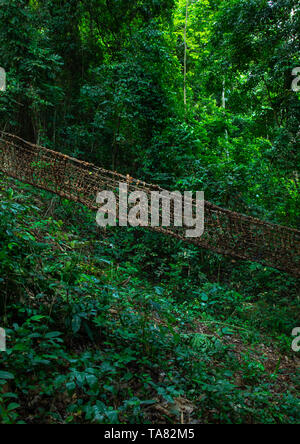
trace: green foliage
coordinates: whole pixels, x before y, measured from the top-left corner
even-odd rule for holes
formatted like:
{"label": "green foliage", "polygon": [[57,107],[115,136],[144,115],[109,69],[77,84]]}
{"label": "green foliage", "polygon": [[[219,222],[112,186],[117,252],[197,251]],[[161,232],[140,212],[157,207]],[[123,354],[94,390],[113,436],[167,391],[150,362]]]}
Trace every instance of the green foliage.
{"label": "green foliage", "polygon": [[[0,356],[0,417],[2,423],[95,423],[102,424],[160,422],[177,423],[181,418],[181,400],[191,403],[193,421],[230,423],[255,422],[279,423],[299,421],[297,405],[297,390],[293,383],[287,383],[281,373],[283,369],[277,358],[275,368],[265,352],[277,346],[270,339],[271,331],[279,336],[278,343],[286,355],[290,353],[291,340],[283,347],[285,328],[282,316],[286,306],[280,304],[280,292],[286,292],[286,286],[277,279],[252,307],[254,289],[249,281],[245,294],[238,290],[241,273],[230,285],[209,283],[200,269],[193,266],[200,261],[197,250],[175,245],[172,240],[162,242],[156,235],[133,230],[107,233],[97,237],[93,225],[93,216],[64,200],[59,207],[52,203],[50,217],[48,196],[43,194],[43,204],[38,193],[27,186],[14,184],[12,189],[4,182],[6,191],[2,191],[0,236],[3,240],[0,287],[2,306],[1,324],[6,328],[9,349]],[[272,320],[265,306],[275,287],[278,292],[278,307],[274,310],[276,299],[272,301]],[[265,343],[262,353],[256,350],[257,344]],[[258,280],[255,291],[258,295],[262,288]],[[139,247],[141,243],[150,249],[145,252]],[[166,413],[157,417],[159,407]],[[138,244],[134,235],[140,236]]]}
{"label": "green foliage", "polygon": [[[94,216],[79,206],[0,177],[0,326],[7,328],[8,352],[0,355],[0,422],[5,424],[26,423],[177,423],[183,420],[195,423],[299,423],[299,381],[291,350],[291,332],[299,323],[299,282],[283,273],[254,264],[236,262],[141,229],[96,230]],[[300,64],[299,7],[295,0],[198,0],[135,0],[2,0],[0,12],[1,65],[7,71],[7,90],[0,93],[0,127],[28,140],[171,189],[205,191],[206,198],[219,205],[271,221],[297,227],[300,221],[299,164],[299,93],[291,91],[292,69]],[[33,165],[41,174],[50,166],[42,159]],[[184,101],[184,72],[186,67],[186,105]]]}

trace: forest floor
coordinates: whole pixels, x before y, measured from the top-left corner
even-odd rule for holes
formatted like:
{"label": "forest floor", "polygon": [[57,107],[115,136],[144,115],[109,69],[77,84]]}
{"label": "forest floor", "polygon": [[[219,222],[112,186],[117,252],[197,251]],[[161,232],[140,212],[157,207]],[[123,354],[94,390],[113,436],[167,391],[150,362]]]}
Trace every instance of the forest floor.
{"label": "forest floor", "polygon": [[299,353],[292,352],[292,329],[299,324],[299,282],[289,276],[255,264],[240,264],[154,234],[132,229],[97,230],[93,214],[81,207],[0,175],[0,264],[1,326],[6,329],[8,350],[0,355],[0,423],[53,423],[156,424],[251,423],[299,423]]}

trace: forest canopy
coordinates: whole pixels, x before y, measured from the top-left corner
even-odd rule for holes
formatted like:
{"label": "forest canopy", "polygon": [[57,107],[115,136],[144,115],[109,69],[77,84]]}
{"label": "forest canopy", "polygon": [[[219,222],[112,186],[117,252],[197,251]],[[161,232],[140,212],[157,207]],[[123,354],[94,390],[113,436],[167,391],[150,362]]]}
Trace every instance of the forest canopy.
{"label": "forest canopy", "polygon": [[299,224],[299,109],[299,94],[291,90],[293,69],[299,65],[299,4],[292,0],[265,1],[257,0],[210,1],[206,0],[113,1],[44,0],[40,1],[2,0],[0,10],[1,64],[7,72],[8,89],[0,98],[0,121],[3,128],[26,139],[89,160],[106,167],[166,185],[205,189],[208,198],[233,209],[245,210],[251,207],[253,214],[261,216],[267,212],[268,218],[289,225]]}

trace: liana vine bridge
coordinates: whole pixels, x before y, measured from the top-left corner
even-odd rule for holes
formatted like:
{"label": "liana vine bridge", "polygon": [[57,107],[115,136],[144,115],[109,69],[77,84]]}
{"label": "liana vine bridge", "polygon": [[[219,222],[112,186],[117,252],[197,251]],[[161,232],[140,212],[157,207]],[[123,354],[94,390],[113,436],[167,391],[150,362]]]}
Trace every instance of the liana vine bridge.
{"label": "liana vine bridge", "polygon": [[[0,170],[4,173],[23,182],[54,193],[64,198],[80,203],[93,210],[100,208],[96,203],[96,196],[99,191],[108,190],[116,192],[120,182],[127,182],[129,192],[145,191],[149,198],[152,191],[164,191],[159,186],[151,185],[139,180],[100,168],[94,165],[45,148],[27,142],[16,136],[1,132],[0,137]],[[220,254],[238,259],[256,262],[284,271],[300,278],[300,231],[298,230],[270,223],[221,208],[209,202],[205,202],[205,233],[199,238],[186,238],[182,228],[172,226],[168,228],[160,227],[151,229],[174,237]]]}

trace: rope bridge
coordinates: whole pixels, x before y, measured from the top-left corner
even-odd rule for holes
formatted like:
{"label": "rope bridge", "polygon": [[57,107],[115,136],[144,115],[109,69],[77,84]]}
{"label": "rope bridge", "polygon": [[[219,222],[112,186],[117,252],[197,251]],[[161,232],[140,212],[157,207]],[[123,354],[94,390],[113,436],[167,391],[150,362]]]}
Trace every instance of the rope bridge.
{"label": "rope bridge", "polygon": [[[80,203],[93,210],[100,209],[96,202],[96,194],[101,191],[117,191],[120,182],[128,184],[128,192],[141,191],[145,192],[149,197],[153,191],[164,191],[159,186],[151,185],[136,179],[103,169],[94,165],[45,148],[27,142],[16,136],[0,132],[0,171],[23,182],[54,193],[64,198]],[[183,228],[172,226],[168,228],[158,227],[151,229],[174,237],[220,254],[238,259],[260,263],[286,272],[300,278],[300,231],[298,230],[265,222],[255,218],[247,216],[221,208],[209,202],[205,202],[205,233],[199,238],[186,238],[183,232]]]}

